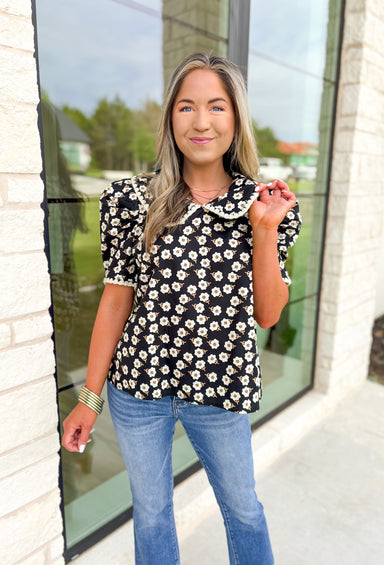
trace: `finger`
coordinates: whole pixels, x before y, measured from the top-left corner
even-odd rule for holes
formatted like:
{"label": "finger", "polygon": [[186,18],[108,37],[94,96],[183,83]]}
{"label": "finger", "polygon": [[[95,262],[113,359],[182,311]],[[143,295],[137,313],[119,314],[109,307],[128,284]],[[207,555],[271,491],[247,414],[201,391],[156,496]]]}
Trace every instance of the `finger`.
{"label": "finger", "polygon": [[79,447],[78,440],[81,432],[81,428],[72,428],[68,430],[65,430],[62,439],[62,444],[67,450],[72,452],[77,451],[78,451]]}
{"label": "finger", "polygon": [[279,189],[283,191],[290,191],[288,184],[281,180],[279,179],[277,179],[270,182],[266,185],[266,189],[275,191],[273,190]]}
{"label": "finger", "polygon": [[270,202],[273,194],[273,191],[271,196],[269,189],[267,187],[266,189],[260,192],[259,195],[260,193],[259,199],[260,201],[265,203]]}
{"label": "finger", "polygon": [[285,189],[289,188],[287,184],[279,179],[274,179],[276,180],[271,181],[266,185],[269,190],[281,189]]}
{"label": "finger", "polygon": [[256,191],[260,193],[265,190],[266,190],[267,186],[267,185],[261,182],[259,183],[257,183],[256,187]]}
{"label": "finger", "polygon": [[293,197],[294,199],[295,197],[294,193],[292,193],[289,187],[284,181],[278,180],[274,181],[274,185],[272,189],[273,191],[273,196],[277,195],[280,196],[284,197],[285,199],[289,200]]}
{"label": "finger", "polygon": [[294,197],[285,200],[285,206],[286,212],[287,212],[293,208],[295,206],[296,202],[296,199],[293,194],[292,196]]}
{"label": "finger", "polygon": [[292,202],[295,204],[296,202],[296,198],[295,194],[289,191],[281,191],[282,193],[282,195],[287,201]]}
{"label": "finger", "polygon": [[288,185],[283,181],[279,179],[272,181],[266,185],[266,189],[267,188],[270,195],[274,195],[277,193],[281,197],[281,193],[290,192],[290,189]]}
{"label": "finger", "polygon": [[83,453],[89,440],[89,435],[90,431],[85,429],[82,429],[78,439],[78,451],[81,453]]}
{"label": "finger", "polygon": [[268,197],[269,201],[274,202],[276,202],[280,200],[284,196],[281,189],[277,187],[273,187],[275,188],[268,188],[268,190],[264,192],[264,197]]}
{"label": "finger", "polygon": [[286,182],[279,179],[276,182],[276,186],[283,190],[289,190],[289,187],[287,183]]}

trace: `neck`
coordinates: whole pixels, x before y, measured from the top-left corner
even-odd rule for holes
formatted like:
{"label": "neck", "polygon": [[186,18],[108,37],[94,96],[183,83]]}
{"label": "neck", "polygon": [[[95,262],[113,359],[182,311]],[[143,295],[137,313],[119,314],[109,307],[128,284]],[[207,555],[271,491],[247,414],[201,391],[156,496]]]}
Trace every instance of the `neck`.
{"label": "neck", "polygon": [[219,166],[206,168],[202,167],[201,168],[185,166],[183,168],[183,179],[190,188],[195,188],[203,191],[205,190],[211,192],[216,189],[217,190],[231,180],[224,168],[221,162]]}

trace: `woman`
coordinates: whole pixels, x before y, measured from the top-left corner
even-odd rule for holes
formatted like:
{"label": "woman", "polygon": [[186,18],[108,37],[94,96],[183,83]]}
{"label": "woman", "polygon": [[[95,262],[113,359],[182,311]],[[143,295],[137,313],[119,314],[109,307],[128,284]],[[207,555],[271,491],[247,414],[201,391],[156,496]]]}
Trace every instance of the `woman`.
{"label": "woman", "polygon": [[81,389],[80,402],[64,422],[63,446],[72,451],[83,451],[102,403],[99,396],[107,376],[109,407],[132,487],[136,564],[167,565],[180,563],[172,505],[173,489],[171,453],[175,422],[179,417],[208,475],[224,518],[231,564],[249,565],[274,563],[263,509],[254,489],[249,413],[258,409],[261,392],[260,372],[256,342],[256,323],[265,328],[276,323],[288,298],[288,276],[284,268],[287,250],[296,240],[300,224],[295,198],[283,181],[274,181],[267,186],[256,183],[258,163],[242,74],[235,65],[219,57],[198,54],[188,57],[174,72],[166,97],[159,134],[158,155],[159,171],[152,175],[142,175],[113,183],[101,197],[101,231],[106,283],[93,330],[86,386]]}

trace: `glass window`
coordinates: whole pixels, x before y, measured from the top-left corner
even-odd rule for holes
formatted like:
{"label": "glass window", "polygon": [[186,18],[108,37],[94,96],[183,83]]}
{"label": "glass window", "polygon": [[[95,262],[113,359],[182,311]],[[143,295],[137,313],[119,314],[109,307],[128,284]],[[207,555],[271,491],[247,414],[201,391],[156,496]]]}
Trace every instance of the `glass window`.
{"label": "glass window", "polygon": [[[103,288],[103,271],[100,253],[98,199],[108,182],[140,172],[153,170],[157,129],[164,89],[175,66],[187,55],[198,50],[227,56],[229,16],[238,3],[227,0],[176,2],[172,0],[35,0],[36,7],[46,183],[48,206],[49,241],[60,414],[61,422],[76,403],[79,390],[85,379],[89,340],[97,307]],[[288,258],[288,269],[293,280],[289,303],[276,327],[259,331],[264,387],[262,410],[251,417],[254,425],[311,386],[327,187],[335,89],[341,6],[341,0],[294,0],[265,2],[252,0],[249,27],[248,87],[251,112],[261,156],[261,174],[264,179],[281,178],[289,180],[299,199],[303,218],[302,234]],[[98,420],[90,444],[84,454],[62,453],[62,467],[67,559],[84,549],[97,531],[98,540],[108,524],[129,512],[131,501],[128,478],[120,454],[107,408]],[[179,423],[176,430],[173,460],[176,481],[192,468],[198,459]]]}
{"label": "glass window", "polygon": [[[187,54],[197,51],[210,51],[226,56],[228,46],[228,0],[177,2],[170,0],[82,0],[36,0],[36,11],[46,179],[49,219],[49,239],[60,417],[61,422],[76,403],[79,390],[85,379],[89,340],[96,311],[103,287],[103,271],[100,253],[98,198],[109,182],[140,172],[153,170],[155,158],[155,143],[164,87],[172,70]],[[104,526],[129,509],[131,502],[129,483],[109,415],[106,408],[94,429],[91,442],[84,454],[62,453],[62,465],[66,544],[66,555],[68,559],[86,547],[83,541]],[[177,425],[173,458],[176,479],[196,461],[196,456],[184,433],[182,426]]]}
{"label": "glass window", "polygon": [[311,386],[323,240],[323,230],[326,208],[330,151],[332,133],[341,10],[341,2],[337,0],[310,0],[304,3],[299,0],[272,1],[251,0],[248,70],[248,84],[250,107],[261,158],[261,177],[267,181],[277,177],[287,180],[298,197],[303,221],[301,233],[295,247],[289,251],[288,267],[293,283],[290,289],[290,300],[277,325],[269,330],[259,330],[264,388],[262,409],[251,417],[254,424],[282,404],[287,402]]}

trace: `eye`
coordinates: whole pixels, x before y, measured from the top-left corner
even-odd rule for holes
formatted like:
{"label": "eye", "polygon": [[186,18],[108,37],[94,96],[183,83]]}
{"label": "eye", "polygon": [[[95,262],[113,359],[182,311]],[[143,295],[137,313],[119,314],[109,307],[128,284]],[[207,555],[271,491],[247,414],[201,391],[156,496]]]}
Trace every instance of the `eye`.
{"label": "eye", "polygon": [[224,111],[224,108],[221,106],[216,105],[212,107],[212,110],[216,112]]}
{"label": "eye", "polygon": [[184,106],[178,109],[180,110],[178,111],[183,112],[191,112],[192,110],[191,106]]}

